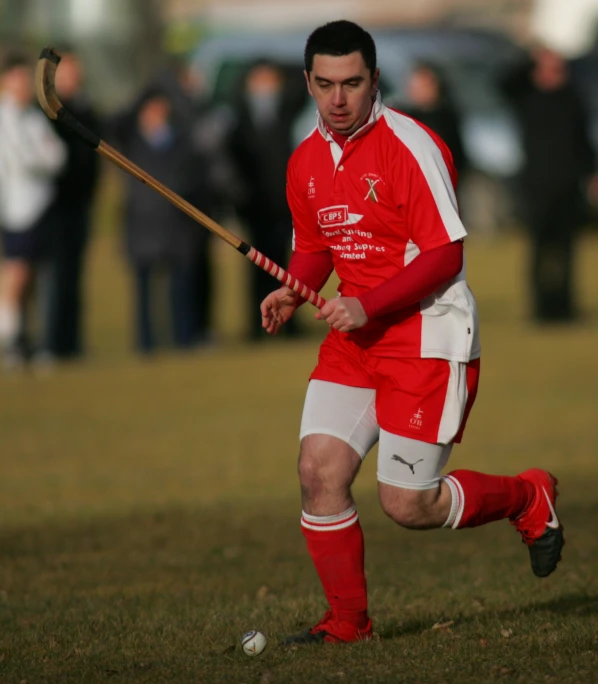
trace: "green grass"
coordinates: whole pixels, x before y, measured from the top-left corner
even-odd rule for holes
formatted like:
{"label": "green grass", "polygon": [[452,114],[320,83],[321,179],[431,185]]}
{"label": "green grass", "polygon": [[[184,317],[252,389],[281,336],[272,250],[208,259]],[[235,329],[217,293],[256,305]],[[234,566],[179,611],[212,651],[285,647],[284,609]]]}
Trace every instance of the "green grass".
{"label": "green grass", "polygon": [[[580,252],[580,295],[588,316],[584,324],[569,328],[536,328],[525,321],[524,246],[517,237],[468,244],[468,269],[481,311],[483,354],[481,390],[463,444],[455,451],[450,465],[511,474],[534,464],[553,469],[561,481],[560,514],[568,531],[563,563],[555,574],[543,582],[532,577],[525,548],[507,522],[472,531],[415,533],[396,528],[379,510],[376,499],[375,452],[369,456],[355,489],[366,538],[367,568],[377,640],[339,648],[280,650],[276,639],[319,618],[325,605],[298,526],[299,500],[296,478],[297,433],[307,376],[315,360],[320,328],[313,322],[314,339],[300,344],[281,341],[249,347],[238,341],[245,324],[244,280],[251,266],[227,247],[213,245],[219,269],[218,330],[221,344],[212,351],[178,357],[168,353],[142,363],[129,353],[127,278],[113,230],[101,232],[92,247],[88,296],[90,355],[88,363],[66,367],[48,376],[0,376],[0,682],[214,682],[241,683],[319,682],[592,682],[598,670],[597,492],[598,388],[598,239],[587,236]],[[249,660],[240,650],[239,637],[250,628],[262,629],[270,641],[262,657]]]}

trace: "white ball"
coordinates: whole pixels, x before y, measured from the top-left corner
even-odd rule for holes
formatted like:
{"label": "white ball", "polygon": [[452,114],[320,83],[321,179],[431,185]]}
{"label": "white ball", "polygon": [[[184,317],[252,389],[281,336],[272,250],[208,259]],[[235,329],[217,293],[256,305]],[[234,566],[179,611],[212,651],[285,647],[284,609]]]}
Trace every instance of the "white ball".
{"label": "white ball", "polygon": [[242,636],[241,641],[242,648],[245,654],[249,656],[256,656],[262,653],[266,645],[267,641],[263,633],[255,630],[251,630]]}

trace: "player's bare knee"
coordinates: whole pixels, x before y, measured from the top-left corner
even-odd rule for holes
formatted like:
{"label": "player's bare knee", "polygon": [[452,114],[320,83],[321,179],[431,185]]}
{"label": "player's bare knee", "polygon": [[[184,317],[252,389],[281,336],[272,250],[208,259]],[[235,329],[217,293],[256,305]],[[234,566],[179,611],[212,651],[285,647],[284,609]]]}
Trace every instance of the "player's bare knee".
{"label": "player's bare knee", "polygon": [[299,478],[302,490],[306,494],[313,496],[318,496],[323,490],[334,491],[349,489],[353,479],[352,473],[342,467],[337,463],[327,463],[317,458],[306,456],[308,457],[300,457],[299,466]]}
{"label": "player's bare knee", "polygon": [[305,457],[301,456],[299,462],[299,479],[303,497],[311,499],[319,497],[324,489],[324,485],[326,478],[326,474],[324,470],[316,460],[309,457]]}
{"label": "player's bare knee", "polygon": [[348,490],[359,468],[361,462],[357,454],[345,443],[326,435],[309,435],[302,440],[298,468],[301,487],[304,495],[311,499],[320,497],[326,491],[334,492]]}

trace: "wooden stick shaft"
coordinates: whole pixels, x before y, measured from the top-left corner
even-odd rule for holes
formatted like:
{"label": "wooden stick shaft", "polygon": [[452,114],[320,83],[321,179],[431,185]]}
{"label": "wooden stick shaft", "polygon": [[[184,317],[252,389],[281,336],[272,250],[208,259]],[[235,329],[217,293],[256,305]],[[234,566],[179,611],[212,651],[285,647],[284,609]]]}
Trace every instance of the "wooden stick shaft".
{"label": "wooden stick shaft", "polygon": [[125,171],[153,189],[179,209],[211,231],[237,250],[242,246],[243,241],[227,230],[162,183],[146,172],[108,144],[102,140],[97,148],[97,152]]}
{"label": "wooden stick shaft", "polygon": [[304,299],[318,308],[322,308],[327,301],[313,290],[299,281],[287,271],[272,261],[256,249],[247,245],[241,240],[153,177],[105,142],[100,140],[97,152],[125,171],[149,186],[190,217],[210,230],[236,249],[241,252],[255,264],[300,295]]}

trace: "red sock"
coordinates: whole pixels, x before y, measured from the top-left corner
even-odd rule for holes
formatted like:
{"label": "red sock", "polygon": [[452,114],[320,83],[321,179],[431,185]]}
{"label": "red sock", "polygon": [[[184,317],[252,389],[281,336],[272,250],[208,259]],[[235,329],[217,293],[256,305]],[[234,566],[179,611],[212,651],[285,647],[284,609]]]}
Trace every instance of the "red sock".
{"label": "red sock", "polygon": [[457,470],[448,474],[444,479],[449,486],[453,495],[453,504],[449,518],[444,525],[453,529],[479,526],[491,522],[507,518],[512,520],[520,516],[531,502],[534,496],[534,490],[532,484],[516,477],[488,475],[468,470]]}
{"label": "red sock", "polygon": [[364,538],[355,507],[339,515],[323,517],[313,516],[304,513],[301,520],[302,530],[307,542],[307,547],[317,571],[330,607],[340,620],[349,622],[359,629],[365,629],[368,623],[367,606],[367,592],[364,568]]}

